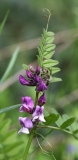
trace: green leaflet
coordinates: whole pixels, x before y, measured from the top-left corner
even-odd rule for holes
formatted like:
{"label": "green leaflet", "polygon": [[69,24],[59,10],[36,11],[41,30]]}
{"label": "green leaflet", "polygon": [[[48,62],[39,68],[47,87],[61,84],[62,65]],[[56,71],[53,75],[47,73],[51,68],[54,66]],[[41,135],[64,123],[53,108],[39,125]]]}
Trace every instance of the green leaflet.
{"label": "green leaflet", "polygon": [[54,44],[48,44],[50,43],[46,44],[45,49],[46,50],[50,48],[53,48],[50,50],[52,50],[57,46]]}
{"label": "green leaflet", "polygon": [[51,70],[50,68],[50,71],[52,74],[56,73],[60,71],[60,68],[54,67],[53,66]]}
{"label": "green leaflet", "polygon": [[49,115],[50,116],[45,117],[46,122],[44,122],[45,125],[49,125],[51,122],[51,124],[56,122],[59,118],[59,114],[55,114],[53,113]]}
{"label": "green leaflet", "polygon": [[[47,69],[49,69],[50,73],[50,77],[52,73],[53,74],[60,71],[60,68],[54,67],[55,66],[59,63],[57,60],[55,60],[51,59],[53,55],[55,52],[54,50],[56,46],[57,45],[51,43],[54,41],[54,33],[52,32],[48,32],[47,30],[43,29],[42,39],[41,39],[39,48],[38,49],[39,55],[37,56],[38,62],[41,68],[43,67]],[[62,79],[60,78],[53,77],[51,82],[51,79],[50,81],[51,83],[54,82],[62,81]]]}
{"label": "green leaflet", "polygon": [[48,37],[47,36],[47,32],[44,28],[43,31],[44,38]]}
{"label": "green leaflet", "polygon": [[54,45],[51,45],[50,48],[47,44],[47,48],[45,50],[49,52],[51,52],[54,48],[55,50],[56,45],[52,44]]}
{"label": "green leaflet", "polygon": [[[67,114],[63,114],[65,115],[62,115],[62,117],[59,115],[59,117],[57,121],[55,121],[55,123],[59,128],[57,129],[66,131],[70,130],[69,131],[76,139],[78,139],[78,126],[77,128],[78,124],[76,121],[75,117],[71,117],[71,119]],[[52,113],[57,114],[59,114],[54,108],[51,108],[52,112]]]}
{"label": "green leaflet", "polygon": [[63,80],[61,78],[53,77],[52,78],[52,82],[56,82],[61,81]]}
{"label": "green leaflet", "polygon": [[77,134],[78,133],[78,129],[76,129],[73,133],[73,134]]}
{"label": "green leaflet", "polygon": [[47,60],[48,59],[51,58],[55,52],[56,51],[52,51],[50,52],[44,52],[44,54],[43,54]]}
{"label": "green leaflet", "polygon": [[75,120],[75,118],[70,118],[64,122],[60,127],[62,129],[64,129],[71,125]]}
{"label": "green leaflet", "polygon": [[49,59],[48,60],[44,60],[42,64],[43,64],[43,66],[47,68],[57,65],[59,62],[55,60]]}
{"label": "green leaflet", "polygon": [[25,64],[22,64],[22,66],[25,70],[29,69],[29,66]]}

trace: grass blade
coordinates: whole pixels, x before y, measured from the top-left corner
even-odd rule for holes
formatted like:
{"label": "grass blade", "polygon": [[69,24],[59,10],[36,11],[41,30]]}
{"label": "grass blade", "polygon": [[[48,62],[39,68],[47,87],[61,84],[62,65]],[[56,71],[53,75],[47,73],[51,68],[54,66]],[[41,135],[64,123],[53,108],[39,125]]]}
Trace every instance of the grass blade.
{"label": "grass blade", "polygon": [[17,108],[20,107],[21,104],[16,104],[18,105],[15,105],[1,109],[0,110],[0,114],[5,113],[6,112]]}
{"label": "grass blade", "polygon": [[0,82],[3,82],[7,77],[11,71],[13,67],[19,52],[19,47],[17,47],[12,56],[8,66],[3,76],[2,77]]}
{"label": "grass blade", "polygon": [[1,24],[0,25],[0,35],[1,35],[3,28],[7,19],[8,15],[10,11],[11,10],[8,10]]}

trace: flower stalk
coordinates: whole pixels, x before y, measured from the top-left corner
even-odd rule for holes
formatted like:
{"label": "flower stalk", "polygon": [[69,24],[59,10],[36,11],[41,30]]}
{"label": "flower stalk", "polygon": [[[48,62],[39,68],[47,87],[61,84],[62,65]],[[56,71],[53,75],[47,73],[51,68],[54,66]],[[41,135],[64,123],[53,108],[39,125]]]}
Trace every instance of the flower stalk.
{"label": "flower stalk", "polygon": [[23,158],[22,160],[27,160],[28,153],[30,148],[30,146],[32,142],[33,136],[34,138],[35,130],[37,128],[33,128],[30,133],[27,145],[26,146],[24,153]]}

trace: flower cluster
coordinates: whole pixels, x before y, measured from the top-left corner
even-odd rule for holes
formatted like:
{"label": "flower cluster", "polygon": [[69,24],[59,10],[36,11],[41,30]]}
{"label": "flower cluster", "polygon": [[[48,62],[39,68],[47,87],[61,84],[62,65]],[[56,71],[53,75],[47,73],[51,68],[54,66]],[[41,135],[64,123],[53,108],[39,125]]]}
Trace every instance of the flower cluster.
{"label": "flower cluster", "polygon": [[39,92],[41,91],[42,92],[45,90],[47,90],[47,87],[49,83],[50,79],[50,75],[49,70],[42,68],[41,70],[39,66],[35,67],[37,68],[35,69],[31,66],[29,66],[29,70],[26,70],[26,74],[27,78],[26,80],[22,75],[19,76],[19,80],[22,85],[31,86],[36,86],[36,91]]}
{"label": "flower cluster", "polygon": [[39,97],[40,91],[42,94],[39,98],[37,97],[36,96],[36,101],[37,101],[35,105],[34,102],[31,97],[25,96],[27,97],[22,97],[22,104],[19,110],[21,112],[26,112],[30,114],[31,114],[32,118],[31,119],[27,117],[19,117],[19,121],[22,127],[19,131],[18,133],[24,132],[23,133],[29,134],[30,129],[34,127],[34,125],[38,124],[40,122],[45,122],[44,116],[43,114],[44,106],[42,106],[46,103],[46,99],[45,90],[47,90],[47,87],[49,83],[50,78],[50,74],[48,70],[44,68],[41,69],[38,65],[35,70],[32,66],[29,66],[29,70],[26,70],[26,78],[27,76],[26,80],[22,75],[19,76],[19,80],[22,85],[31,86],[31,87],[34,86],[36,87],[36,92]]}
{"label": "flower cluster", "polygon": [[19,110],[21,112],[26,112],[30,114],[32,114],[32,119],[31,119],[27,117],[26,117],[22,118],[24,117],[19,117],[19,121],[22,127],[19,131],[18,133],[22,133],[20,132],[24,133],[29,134],[30,129],[34,127],[33,126],[39,122],[39,121],[44,122],[45,122],[44,115],[43,114],[44,106],[39,106],[40,103],[40,105],[45,103],[46,102],[45,93],[43,93],[43,95],[39,98],[38,102],[38,106],[37,104],[36,108],[34,108],[34,103],[31,97],[25,96],[27,97],[22,97],[22,105]]}

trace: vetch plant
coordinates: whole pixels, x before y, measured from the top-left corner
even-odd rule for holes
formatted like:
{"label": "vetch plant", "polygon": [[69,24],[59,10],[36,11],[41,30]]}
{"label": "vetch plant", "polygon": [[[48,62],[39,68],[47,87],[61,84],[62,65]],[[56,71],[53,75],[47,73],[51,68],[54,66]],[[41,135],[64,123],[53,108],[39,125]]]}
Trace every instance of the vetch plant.
{"label": "vetch plant", "polygon": [[[30,87],[35,87],[35,95],[36,95],[34,99],[27,95],[21,98],[22,104],[19,104],[15,105],[2,109],[0,109],[0,114],[19,107],[19,112],[23,112],[27,113],[28,116],[24,117],[19,117],[18,119],[21,127],[20,128],[18,132],[18,134],[25,133],[23,134],[28,134],[29,137],[28,142],[25,149],[22,160],[27,160],[28,158],[28,154],[33,137],[36,137],[38,144],[38,145],[41,149],[43,153],[47,155],[52,156],[53,159],[56,160],[55,156],[54,156],[52,151],[53,149],[50,144],[46,141],[46,137],[51,132],[54,130],[59,130],[64,132],[75,137],[77,140],[78,138],[78,124],[75,117],[69,117],[69,116],[65,114],[61,116],[53,107],[51,110],[52,112],[46,116],[44,115],[46,99],[46,92],[50,83],[61,81],[61,78],[58,78],[53,76],[55,73],[60,71],[60,68],[56,67],[56,66],[58,63],[58,61],[52,59],[53,53],[54,55],[55,44],[53,44],[54,38],[54,33],[48,30],[49,21],[51,16],[51,12],[47,9],[44,9],[45,12],[48,12],[48,21],[46,29],[43,29],[43,32],[42,37],[40,41],[40,45],[38,49],[38,53],[39,53],[37,56],[38,64],[36,68],[30,65],[29,66],[25,64],[22,65],[25,70],[26,74],[26,78],[21,75],[19,75],[19,80],[21,84],[25,87],[27,86]],[[17,48],[13,55],[13,56],[2,78],[1,77],[0,85],[6,79],[14,65],[16,58],[18,54],[19,48]],[[38,139],[38,136],[41,136],[47,143],[50,146],[51,150],[50,152],[44,150],[41,145]],[[50,129],[50,130],[47,135],[45,135],[45,137],[39,133],[38,132],[38,128],[46,128]],[[32,154],[31,152],[30,156]],[[37,147],[34,149],[35,150]]]}
{"label": "vetch plant", "polygon": [[[44,106],[43,106],[46,102],[46,90],[48,89],[48,85],[53,82],[56,81],[61,81],[61,79],[59,78],[55,78],[51,75],[53,74],[59,71],[60,71],[60,69],[55,67],[58,63],[59,62],[50,58],[53,56],[55,47],[55,44],[52,44],[52,43],[54,39],[54,33],[48,31],[48,26],[51,14],[50,10],[44,9],[44,11],[48,11],[49,15],[48,17],[48,21],[46,31],[44,28],[43,31],[42,38],[40,42],[40,46],[38,49],[39,55],[37,55],[38,63],[38,65],[35,69],[32,65],[28,66],[24,64],[23,65],[24,68],[26,72],[26,78],[25,78],[21,75],[19,76],[19,80],[22,85],[31,87],[35,86],[36,97],[35,98],[35,103],[32,99],[32,98],[27,96],[23,97],[22,98],[22,104],[20,107],[19,111],[22,112],[26,112],[30,114],[31,114],[31,119],[27,117],[19,117],[19,121],[22,127],[19,131],[18,133],[22,133],[29,134],[30,132],[30,137],[34,134],[32,133],[36,133],[36,132],[38,125],[39,124],[44,127],[44,126],[40,124],[42,123],[46,124],[44,123],[46,122],[43,111],[44,111]],[[30,144],[28,143],[23,159],[26,159],[28,154],[28,149],[29,151]]]}

